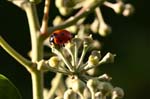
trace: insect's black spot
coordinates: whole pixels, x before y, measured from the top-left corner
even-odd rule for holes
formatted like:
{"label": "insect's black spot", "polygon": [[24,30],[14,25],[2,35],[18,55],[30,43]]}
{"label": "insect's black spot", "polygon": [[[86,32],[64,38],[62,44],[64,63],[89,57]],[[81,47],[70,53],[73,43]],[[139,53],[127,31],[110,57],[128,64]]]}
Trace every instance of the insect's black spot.
{"label": "insect's black spot", "polygon": [[61,39],[59,39],[60,44],[62,42],[64,41]]}
{"label": "insect's black spot", "polygon": [[64,31],[63,33],[62,31],[61,36],[65,36]]}

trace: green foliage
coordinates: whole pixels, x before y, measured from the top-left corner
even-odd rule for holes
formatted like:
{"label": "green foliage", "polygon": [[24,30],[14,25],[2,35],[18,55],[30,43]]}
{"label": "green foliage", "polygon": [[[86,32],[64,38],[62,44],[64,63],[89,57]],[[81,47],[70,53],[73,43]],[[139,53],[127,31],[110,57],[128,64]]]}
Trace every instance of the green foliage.
{"label": "green foliage", "polygon": [[21,96],[18,90],[9,79],[4,76],[5,75],[0,74],[0,99],[21,99]]}

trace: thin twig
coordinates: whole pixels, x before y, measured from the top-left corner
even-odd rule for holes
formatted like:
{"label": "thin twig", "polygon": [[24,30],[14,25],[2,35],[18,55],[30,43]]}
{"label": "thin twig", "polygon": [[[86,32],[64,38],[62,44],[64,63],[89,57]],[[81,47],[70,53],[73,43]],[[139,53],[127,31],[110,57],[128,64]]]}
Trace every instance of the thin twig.
{"label": "thin twig", "polygon": [[98,6],[95,10],[98,20],[100,23],[105,23],[100,9]]}
{"label": "thin twig", "polygon": [[0,46],[8,53],[21,64],[26,68],[28,69],[26,70],[30,70],[32,65],[34,64],[29,60],[28,60],[21,55],[10,46],[0,35]]}
{"label": "thin twig", "polygon": [[49,12],[50,4],[50,0],[45,0],[44,13],[42,21],[42,25],[40,30],[42,34],[48,33],[47,32],[48,26]]}

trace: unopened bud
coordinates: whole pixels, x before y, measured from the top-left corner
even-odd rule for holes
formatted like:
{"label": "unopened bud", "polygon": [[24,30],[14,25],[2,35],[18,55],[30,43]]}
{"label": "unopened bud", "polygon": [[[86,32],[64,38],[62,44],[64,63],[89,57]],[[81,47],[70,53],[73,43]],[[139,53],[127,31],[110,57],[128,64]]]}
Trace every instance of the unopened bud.
{"label": "unopened bud", "polygon": [[108,82],[100,82],[98,88],[102,93],[102,94],[106,96],[110,94],[112,92],[113,88],[113,86]]}
{"label": "unopened bud", "polygon": [[111,32],[111,27],[108,25],[104,23],[101,23],[99,29],[99,31],[98,31],[100,35],[104,37],[108,36]]}
{"label": "unopened bud", "polygon": [[57,68],[59,63],[59,58],[56,56],[51,57],[48,61],[49,65],[52,67],[53,67]]}
{"label": "unopened bud", "polygon": [[59,8],[63,6],[63,0],[55,0],[55,4],[57,8]]}
{"label": "unopened bud", "polygon": [[124,3],[121,1],[117,2],[117,3],[113,5],[113,10],[118,14],[122,13],[122,12],[124,9]]}
{"label": "unopened bud", "polygon": [[92,75],[91,76],[96,74],[97,72],[97,68],[93,68],[91,69],[90,69],[87,71],[88,75]]}
{"label": "unopened bud", "polygon": [[131,4],[125,4],[125,8],[122,14],[125,16],[128,16],[133,14],[135,9],[134,8]]}
{"label": "unopened bud", "polygon": [[95,18],[95,19],[91,25],[90,28],[92,31],[93,32],[95,33],[98,32],[99,22],[97,18]]}
{"label": "unopened bud", "polygon": [[119,99],[124,97],[124,92],[122,88],[116,87],[115,87],[112,92],[112,99],[118,99],[119,97]]}
{"label": "unopened bud", "polygon": [[101,52],[96,50],[92,51],[91,55],[96,56],[100,59],[101,57]]}
{"label": "unopened bud", "polygon": [[66,28],[66,30],[70,31],[72,33],[76,33],[77,31],[77,26],[76,25],[72,25],[72,26]]}
{"label": "unopened bud", "polygon": [[97,56],[91,55],[90,55],[88,59],[88,64],[94,66],[92,65],[97,65],[99,62],[99,58]]}
{"label": "unopened bud", "polygon": [[56,16],[54,20],[53,19],[53,24],[54,26],[58,25],[63,22],[62,18],[60,16]]}

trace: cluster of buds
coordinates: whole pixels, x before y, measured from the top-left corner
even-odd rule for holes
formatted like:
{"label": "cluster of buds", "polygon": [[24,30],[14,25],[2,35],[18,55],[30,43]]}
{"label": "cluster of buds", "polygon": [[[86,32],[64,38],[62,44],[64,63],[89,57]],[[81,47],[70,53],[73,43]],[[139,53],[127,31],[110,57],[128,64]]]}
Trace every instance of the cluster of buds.
{"label": "cluster of buds", "polygon": [[[93,77],[93,74],[95,73],[91,73],[88,71],[95,69],[101,65],[105,63],[113,63],[116,55],[109,52],[105,55],[102,58],[101,52],[96,50],[92,51],[90,55],[87,55],[87,53],[93,46],[93,44],[94,40],[93,40],[91,35],[83,38],[82,39],[77,36],[73,37],[70,42],[66,43],[64,47],[60,47],[53,45],[50,46],[52,50],[53,53],[57,55],[56,56],[52,56],[49,60],[45,61],[43,60],[39,62],[38,63],[38,69],[40,70],[47,71],[49,70],[54,72],[61,73],[65,75],[67,75],[66,82],[66,84],[67,90],[62,93],[64,93],[63,96],[59,96],[55,99],[78,99],[79,96],[80,98],[81,99],[104,99],[104,97],[111,96],[112,98],[113,99],[122,98],[124,94],[122,89],[121,88],[119,89],[118,87],[114,88],[109,82],[111,79],[112,78],[104,74],[98,77]],[[88,57],[88,58],[85,57],[89,56]]]}
{"label": "cluster of buds", "polygon": [[[132,15],[134,11],[134,7],[131,4],[127,3],[127,4],[122,1],[124,0],[116,0],[116,2],[114,3],[111,2],[106,0],[74,0],[56,0],[55,2],[56,6],[58,9],[61,15],[66,16],[68,16],[75,11],[72,10],[79,10],[77,14],[75,14],[75,17],[83,13],[81,12],[86,12],[91,6],[93,4],[100,2],[102,2],[100,6],[96,8],[94,11],[95,16],[94,19],[95,20],[91,19],[90,22],[85,22],[84,24],[85,17],[80,20],[75,24],[67,29],[72,32],[76,33],[76,31],[80,29],[80,25],[88,30],[90,30],[94,33],[98,33],[103,37],[104,37],[108,36],[111,32],[111,26],[108,25],[104,20],[102,14],[101,9],[100,7],[102,4],[103,5],[109,8],[113,9],[116,14],[120,14],[124,16],[128,16]],[[64,19],[57,15],[53,23],[56,25],[62,23]]]}

